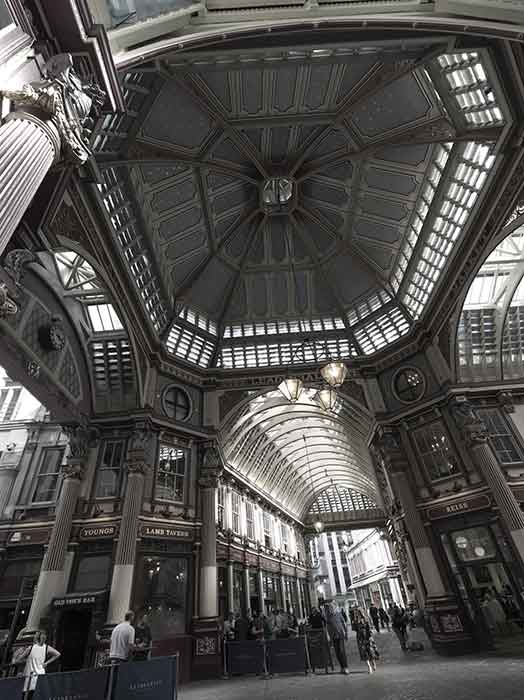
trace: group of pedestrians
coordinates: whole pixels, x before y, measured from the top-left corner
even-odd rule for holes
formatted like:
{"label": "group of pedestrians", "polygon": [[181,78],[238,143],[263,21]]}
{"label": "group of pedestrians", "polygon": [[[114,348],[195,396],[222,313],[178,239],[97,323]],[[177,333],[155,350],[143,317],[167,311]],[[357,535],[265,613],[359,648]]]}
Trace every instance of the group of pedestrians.
{"label": "group of pedestrians", "polygon": [[135,618],[135,613],[132,611],[128,611],[123,622],[117,625],[113,630],[111,636],[109,655],[111,664],[116,665],[131,660],[146,660],[150,657],[152,645],[152,635],[148,622],[147,615],[143,614],[137,624],[133,625]]}
{"label": "group of pedestrians", "polygon": [[299,623],[295,614],[290,611],[275,609],[268,615],[256,612],[252,614],[249,610],[244,614],[240,612],[229,614],[224,622],[223,633],[225,641],[267,640],[291,638],[299,635]]}

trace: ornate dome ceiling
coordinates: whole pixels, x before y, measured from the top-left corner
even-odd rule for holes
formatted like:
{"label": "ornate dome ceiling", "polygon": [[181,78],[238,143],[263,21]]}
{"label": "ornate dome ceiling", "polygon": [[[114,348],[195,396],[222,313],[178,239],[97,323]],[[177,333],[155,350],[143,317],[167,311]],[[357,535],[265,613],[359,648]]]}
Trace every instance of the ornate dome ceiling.
{"label": "ornate dome ceiling", "polygon": [[[104,183],[99,189],[123,255],[153,325],[167,340],[167,348],[179,357],[202,366],[242,367],[287,364],[294,352],[293,333],[320,333],[323,353],[343,357],[372,354],[409,332],[412,322],[421,316],[495,168],[495,156],[510,116],[487,49],[457,53],[436,39],[309,48],[250,49],[173,55],[122,74],[128,112],[109,121],[98,134],[96,146]],[[289,335],[289,339],[271,355],[259,336]],[[320,351],[303,361],[319,359]],[[246,337],[252,351],[246,354]]]}

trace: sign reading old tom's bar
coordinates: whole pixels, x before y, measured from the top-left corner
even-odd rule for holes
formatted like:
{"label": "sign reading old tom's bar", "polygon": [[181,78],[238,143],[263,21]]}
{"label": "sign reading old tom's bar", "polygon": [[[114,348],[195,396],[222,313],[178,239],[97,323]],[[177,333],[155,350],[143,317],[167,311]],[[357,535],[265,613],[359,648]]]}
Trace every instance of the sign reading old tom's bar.
{"label": "sign reading old tom's bar", "polygon": [[427,517],[431,520],[441,519],[466,512],[483,509],[489,507],[491,503],[490,499],[487,495],[483,494],[456,501],[428,508],[427,513]]}
{"label": "sign reading old tom's bar", "polygon": [[166,526],[158,524],[148,523],[143,523],[140,530],[140,535],[144,538],[167,539],[189,540],[194,538],[194,534],[192,530],[180,528],[175,526]]}

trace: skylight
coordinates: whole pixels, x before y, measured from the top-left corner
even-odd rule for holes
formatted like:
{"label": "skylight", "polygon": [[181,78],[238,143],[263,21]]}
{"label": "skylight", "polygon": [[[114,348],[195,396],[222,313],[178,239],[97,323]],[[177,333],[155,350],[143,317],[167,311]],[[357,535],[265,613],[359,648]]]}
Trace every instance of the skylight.
{"label": "skylight", "polygon": [[225,326],[223,336],[225,338],[234,338],[258,336],[291,334],[296,333],[304,333],[330,331],[345,328],[343,320],[338,317],[325,317],[308,320],[290,320],[274,321],[251,323],[239,323]]}
{"label": "skylight", "polygon": [[465,228],[478,197],[484,186],[496,158],[491,152],[492,144],[469,142],[454,147],[452,170],[443,183],[438,207],[434,214],[427,218],[422,232],[425,242],[415,267],[408,271],[403,284],[407,287],[402,299],[414,318],[420,317],[442,272]]}
{"label": "skylight", "polygon": [[388,311],[355,330],[355,337],[365,355],[371,354],[383,348],[399,339],[410,331],[410,323],[406,318],[402,311],[397,306]]}
{"label": "skylight", "polygon": [[166,346],[169,352],[180,358],[192,363],[203,368],[209,367],[212,358],[215,350],[215,345],[195,332],[192,332],[176,323],[171,328],[166,342]]}
{"label": "skylight", "polygon": [[143,237],[138,232],[136,219],[132,210],[131,205],[124,195],[118,176],[113,168],[108,168],[102,172],[104,183],[98,185],[113,230],[133,279],[141,297],[148,315],[154,327],[158,331],[162,330],[168,322],[167,309],[156,276],[152,270],[152,263],[143,242]]}
{"label": "skylight", "polygon": [[88,314],[92,328],[95,333],[100,332],[115,331],[122,330],[123,328],[122,324],[112,304],[106,304],[89,304],[87,307]]}
{"label": "skylight", "polygon": [[56,266],[63,286],[68,291],[84,292],[86,295],[99,294],[101,289],[96,273],[91,265],[80,255],[72,251],[61,251],[54,254]]}
{"label": "skylight", "polygon": [[342,358],[349,358],[358,355],[355,348],[346,338],[336,338],[327,340],[317,339],[305,344],[300,341],[294,342],[280,342],[232,346],[223,346],[219,352],[218,366],[229,369],[311,364],[333,357]]}
{"label": "skylight", "polygon": [[504,124],[504,117],[496,96],[479,53],[475,51],[443,55],[438,58],[438,62],[450,88],[451,93],[469,125],[476,127],[483,127]]}
{"label": "skylight", "polygon": [[205,331],[206,331],[212,335],[216,336],[218,332],[216,323],[201,313],[192,309],[187,306],[184,306],[178,310],[178,317],[183,319],[188,323]]}

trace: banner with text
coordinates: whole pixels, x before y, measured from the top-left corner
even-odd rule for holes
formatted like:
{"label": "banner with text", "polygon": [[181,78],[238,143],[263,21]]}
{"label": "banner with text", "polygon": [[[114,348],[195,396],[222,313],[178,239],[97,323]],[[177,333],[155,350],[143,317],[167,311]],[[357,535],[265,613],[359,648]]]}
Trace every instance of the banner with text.
{"label": "banner with text", "polygon": [[305,672],[307,668],[307,661],[305,644],[305,640],[302,636],[297,638],[279,639],[266,642],[268,657],[267,655],[268,671],[273,674],[278,673]]}
{"label": "banner with text", "polygon": [[33,700],[50,700],[68,698],[81,698],[81,700],[100,700],[106,697],[109,674],[109,668],[68,672],[39,675]]}
{"label": "banner with text", "polygon": [[0,699],[11,700],[22,700],[25,677],[15,677],[17,678],[0,679]]}
{"label": "banner with text", "polygon": [[175,700],[177,696],[176,677],[177,672],[176,663],[176,657],[159,657],[147,661],[127,663],[119,665],[113,700]]}
{"label": "banner with text", "polygon": [[265,672],[265,647],[264,643],[256,641],[239,641],[235,642],[227,642],[226,647],[227,668],[230,674],[261,674]]}

